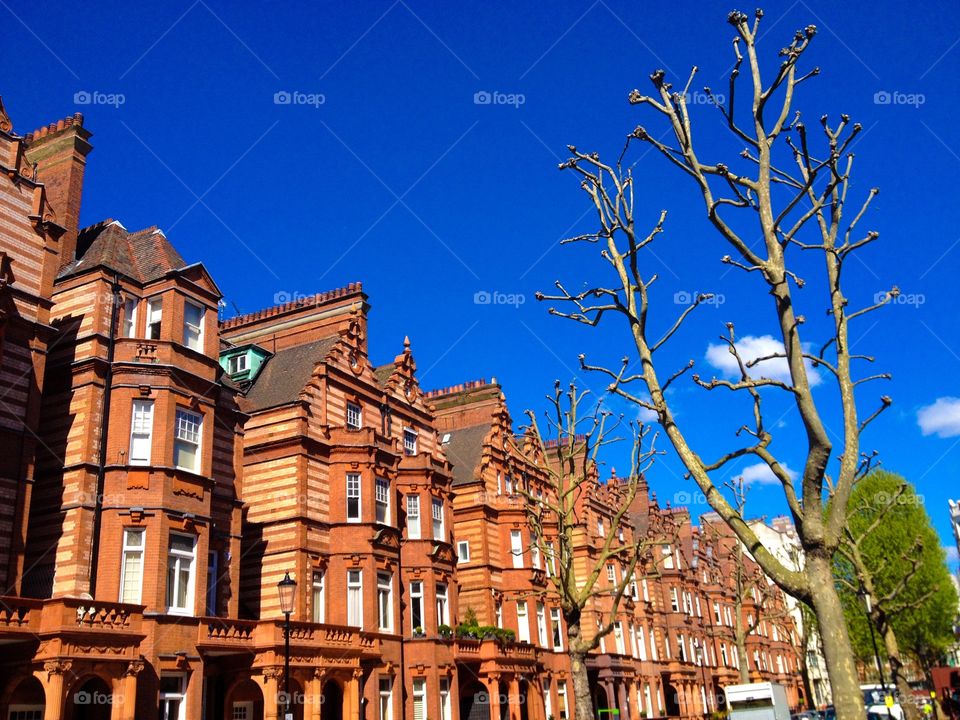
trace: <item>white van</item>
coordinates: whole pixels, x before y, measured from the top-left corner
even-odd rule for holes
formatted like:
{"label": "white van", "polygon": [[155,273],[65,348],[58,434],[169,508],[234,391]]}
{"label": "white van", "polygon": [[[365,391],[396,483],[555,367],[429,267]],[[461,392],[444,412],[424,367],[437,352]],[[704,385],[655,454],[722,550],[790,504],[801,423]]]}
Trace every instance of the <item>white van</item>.
{"label": "white van", "polygon": [[860,686],[863,697],[865,708],[868,714],[875,715],[885,719],[891,717],[895,720],[904,720],[904,713],[899,701],[894,703],[889,709],[886,703],[886,695],[890,695],[896,701],[898,694],[895,687],[889,683],[886,687],[886,694],[882,685],[878,684],[865,684]]}
{"label": "white van", "polygon": [[723,689],[729,714],[729,720],[790,720],[790,711],[785,688],[779,684],[767,682],[727,686]]}

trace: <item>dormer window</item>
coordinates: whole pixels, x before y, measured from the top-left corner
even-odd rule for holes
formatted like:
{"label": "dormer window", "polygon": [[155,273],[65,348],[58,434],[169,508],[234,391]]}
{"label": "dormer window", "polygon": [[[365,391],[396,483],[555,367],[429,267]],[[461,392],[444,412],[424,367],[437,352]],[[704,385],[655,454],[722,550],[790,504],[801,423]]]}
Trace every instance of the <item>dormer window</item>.
{"label": "dormer window", "polygon": [[346,410],[346,428],[357,430],[362,427],[362,410],[360,405],[352,403],[347,403]]}
{"label": "dormer window", "polygon": [[160,298],[155,298],[148,301],[146,332],[147,339],[156,340],[160,339],[161,328],[162,302]]}
{"label": "dormer window", "polygon": [[230,375],[234,375],[245,372],[249,369],[249,363],[247,354],[241,354],[229,358],[228,363],[228,371]]}
{"label": "dormer window", "polygon": [[417,434],[416,430],[409,428],[404,428],[403,437],[404,451],[405,455],[412,456],[417,454]]}
{"label": "dormer window", "polygon": [[190,348],[199,352],[203,351],[203,327],[204,309],[200,306],[185,300],[184,308],[183,344]]}

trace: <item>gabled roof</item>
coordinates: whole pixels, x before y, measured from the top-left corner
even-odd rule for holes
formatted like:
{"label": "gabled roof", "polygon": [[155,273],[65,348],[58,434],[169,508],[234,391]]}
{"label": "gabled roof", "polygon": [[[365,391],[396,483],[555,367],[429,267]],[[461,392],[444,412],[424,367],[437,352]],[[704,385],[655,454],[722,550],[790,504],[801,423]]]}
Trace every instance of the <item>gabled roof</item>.
{"label": "gabled roof", "polygon": [[[491,427],[489,423],[485,423],[449,431],[450,440],[443,446],[448,460],[453,464],[453,487],[471,483],[476,480],[476,472],[483,455],[485,437],[490,433]],[[441,437],[445,436],[448,432],[442,432]]]}
{"label": "gabled roof", "polygon": [[169,272],[187,267],[186,263],[161,231],[154,226],[131,233],[117,221],[106,220],[80,231],[77,244],[77,258],[62,269],[58,278],[63,278],[99,267],[104,267],[127,276],[141,283],[147,283],[160,278]]}
{"label": "gabled roof", "polygon": [[336,334],[313,342],[280,350],[271,358],[267,360],[246,396],[248,411],[255,411],[295,402],[310,381],[317,363],[323,360],[340,338]]}

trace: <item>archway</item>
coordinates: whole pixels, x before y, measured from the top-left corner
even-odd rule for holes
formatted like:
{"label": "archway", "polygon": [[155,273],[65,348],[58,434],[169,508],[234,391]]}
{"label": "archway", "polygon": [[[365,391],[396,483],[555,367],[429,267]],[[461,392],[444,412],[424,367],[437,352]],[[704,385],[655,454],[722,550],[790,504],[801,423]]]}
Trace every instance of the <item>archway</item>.
{"label": "archway", "polygon": [[65,720],[110,720],[113,698],[112,691],[107,682],[98,676],[91,676],[77,682],[67,695],[64,714]]}
{"label": "archway", "polygon": [[15,685],[8,689],[0,704],[0,717],[4,720],[9,717],[22,718],[26,720],[41,720],[44,714],[45,704],[45,693],[41,682],[35,676],[24,676],[18,680],[14,680]]}
{"label": "archway", "polygon": [[680,707],[680,696],[675,686],[666,682],[664,683],[665,709],[667,716],[676,717],[681,714]]}
{"label": "archway", "polygon": [[321,714],[321,720],[343,720],[343,692],[340,686],[336,681],[331,679],[326,682],[323,688]]}
{"label": "archway", "polygon": [[491,700],[484,685],[474,678],[467,682],[461,681],[460,692],[460,720],[499,720],[499,718],[490,718],[490,711]]}
{"label": "archway", "polygon": [[224,717],[234,720],[262,720],[264,712],[264,704],[262,692],[257,684],[252,679],[245,679],[236,684],[226,695],[225,711]]}

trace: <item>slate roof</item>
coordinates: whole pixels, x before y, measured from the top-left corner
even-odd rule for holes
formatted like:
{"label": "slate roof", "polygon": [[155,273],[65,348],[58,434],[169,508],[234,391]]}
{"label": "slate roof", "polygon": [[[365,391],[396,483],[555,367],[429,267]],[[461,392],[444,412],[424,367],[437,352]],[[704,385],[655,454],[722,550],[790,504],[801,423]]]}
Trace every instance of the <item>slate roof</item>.
{"label": "slate roof", "polygon": [[106,220],[79,231],[77,245],[77,258],[64,266],[59,274],[61,278],[102,266],[127,276],[141,283],[147,283],[162,277],[168,272],[185,268],[186,263],[162,232],[156,226],[133,232],[128,231],[117,221]]}
{"label": "slate roof", "polygon": [[296,400],[309,381],[317,363],[324,359],[327,354],[337,341],[339,336],[334,335],[309,343],[277,351],[265,364],[260,371],[254,384],[247,393],[246,398],[249,411],[255,411],[290,403]]}
{"label": "slate roof", "polygon": [[[475,472],[482,458],[484,439],[491,429],[489,422],[450,431],[451,439],[443,445],[447,458],[453,465],[453,487],[468,484],[476,480]],[[441,437],[446,434],[441,432]]]}
{"label": "slate roof", "polygon": [[374,368],[374,373],[377,383],[382,387],[384,387],[395,369],[395,364],[393,362]]}

